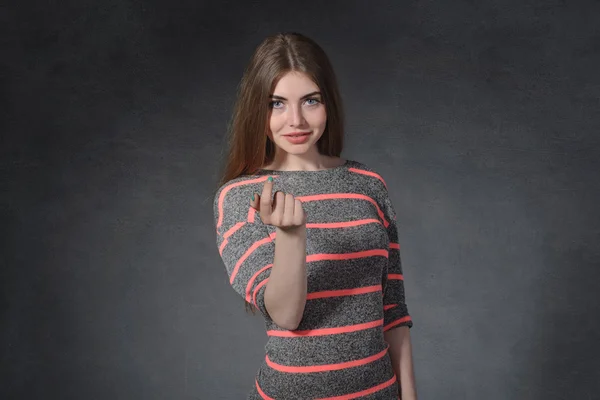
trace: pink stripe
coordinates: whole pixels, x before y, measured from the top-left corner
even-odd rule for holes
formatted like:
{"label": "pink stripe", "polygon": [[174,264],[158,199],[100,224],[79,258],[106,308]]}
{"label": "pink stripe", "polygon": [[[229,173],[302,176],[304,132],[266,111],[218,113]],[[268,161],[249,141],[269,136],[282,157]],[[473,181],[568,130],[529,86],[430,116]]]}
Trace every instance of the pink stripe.
{"label": "pink stripe", "polygon": [[399,243],[395,243],[391,242],[389,245],[389,248],[392,249],[398,249],[399,251],[400,247]]}
{"label": "pink stripe", "polygon": [[226,232],[223,235],[224,238],[228,238],[229,237],[238,230],[245,225],[245,222],[238,222]]}
{"label": "pink stripe", "polygon": [[280,372],[295,373],[312,373],[346,369],[363,365],[370,363],[382,358],[387,354],[389,346],[387,346],[384,350],[374,355],[361,359],[341,363],[320,365],[304,366],[287,366],[275,363],[269,359],[268,354],[266,357],[266,362],[268,366]]}
{"label": "pink stripe", "polygon": [[255,380],[256,388],[259,394],[262,398],[262,399],[267,400],[276,400],[266,395],[262,390],[259,385],[257,380]]}
{"label": "pink stripe", "polygon": [[240,258],[236,264],[232,273],[230,277],[230,283],[233,284],[235,278],[243,262],[259,247],[265,244],[270,243],[271,243],[271,241],[269,237],[268,237],[253,243],[253,244]]}
{"label": "pink stripe", "polygon": [[383,223],[386,228],[389,226],[389,222],[385,218],[385,216],[383,212],[380,208],[377,202],[370,197],[365,195],[353,193],[334,193],[330,194],[322,194],[318,195],[300,196],[296,198],[303,202],[324,200],[347,199],[352,199],[365,200],[371,203],[376,207],[378,214],[383,221]]}
{"label": "pink stripe", "polygon": [[225,248],[228,242],[228,237],[229,237],[238,230],[246,224],[244,222],[240,222],[236,224],[226,232],[223,236],[224,240],[223,241],[219,247],[219,253],[222,255]]}
{"label": "pink stripe", "polygon": [[406,316],[390,323],[383,328],[384,332],[402,323],[407,321],[411,321],[411,317],[410,316]]}
{"label": "pink stripe", "polygon": [[246,289],[246,301],[250,302],[251,300],[251,294],[250,296],[251,289],[255,281],[260,274],[273,266],[273,264],[269,264],[262,268],[253,275],[248,282]]}
{"label": "pink stripe", "polygon": [[267,277],[266,279],[260,282],[256,287],[253,294],[253,304],[258,307],[257,303],[256,302],[256,298],[257,294],[262,286],[263,286],[267,283],[269,279]]}
{"label": "pink stripe", "polygon": [[219,247],[219,252],[222,257],[224,249],[225,248],[228,242],[228,239],[224,239],[220,246]]}
{"label": "pink stripe", "polygon": [[254,223],[255,221],[256,210],[254,208],[250,207],[249,208],[247,220],[250,223]]}
{"label": "pink stripe", "polygon": [[390,304],[388,305],[384,305],[384,311],[386,311],[393,308],[397,307],[397,304]]}
{"label": "pink stripe", "polygon": [[307,300],[312,300],[320,298],[338,297],[356,295],[376,292],[382,290],[382,286],[380,285],[371,286],[358,288],[335,290],[317,292],[307,293]]}
{"label": "pink stripe", "polygon": [[382,182],[386,188],[387,190],[387,186],[383,178],[378,174],[374,172],[364,170],[356,168],[348,168],[348,171],[369,176],[374,177]]}
{"label": "pink stripe", "polygon": [[[358,226],[373,223],[381,224],[381,221],[374,219],[365,219],[361,220],[352,221],[344,222],[320,223],[307,223],[305,228],[312,229],[331,229],[344,228]],[[273,239],[277,238],[276,237],[276,231],[268,235]]]}
{"label": "pink stripe", "polygon": [[383,319],[360,324],[351,325],[340,327],[316,329],[299,331],[300,330],[292,331],[283,331],[273,330],[267,331],[267,336],[284,337],[293,337],[322,336],[354,332],[369,329],[383,325]]}
{"label": "pink stripe", "polygon": [[315,399],[318,400],[344,400],[349,399],[347,400],[353,399],[375,393],[391,386],[396,382],[396,374],[390,379],[383,383],[368,389],[362,391],[334,397],[323,398]]}
{"label": "pink stripe", "polygon": [[343,222],[321,223],[307,223],[305,228],[324,229],[330,229],[352,227],[372,223],[381,224],[381,221],[374,219],[364,219],[362,220],[351,221]]}
{"label": "pink stripe", "polygon": [[401,274],[388,274],[388,279],[391,280],[404,280],[403,275]]}
{"label": "pink stripe", "polygon": [[311,254],[306,257],[306,261],[310,262],[328,260],[344,260],[362,258],[376,256],[382,256],[387,258],[389,253],[387,249],[372,249],[358,252],[346,253],[331,253]]}
{"label": "pink stripe", "polygon": [[[384,226],[387,228],[389,223],[385,218],[384,214],[375,200],[366,195],[350,193],[334,193],[332,194],[328,194],[305,196],[296,197],[301,201],[315,201],[322,200],[345,199],[357,199],[369,201],[375,206],[380,217],[383,221]],[[222,189],[218,201],[218,212],[219,214],[216,227],[218,233],[223,221],[223,205],[225,197],[229,191],[237,187],[263,182],[268,179],[268,175],[254,179],[241,181],[229,185]],[[249,219],[254,217],[254,215],[248,215]],[[273,177],[277,177],[277,175],[273,175]]]}
{"label": "pink stripe", "polygon": [[[218,232],[223,222],[223,207],[224,199],[228,192],[232,189],[236,187],[254,184],[255,183],[259,183],[267,180],[269,176],[265,176],[254,179],[236,182],[229,185],[223,188],[219,196],[218,203],[218,211],[219,215],[216,226]],[[273,176],[276,177],[276,175]]]}

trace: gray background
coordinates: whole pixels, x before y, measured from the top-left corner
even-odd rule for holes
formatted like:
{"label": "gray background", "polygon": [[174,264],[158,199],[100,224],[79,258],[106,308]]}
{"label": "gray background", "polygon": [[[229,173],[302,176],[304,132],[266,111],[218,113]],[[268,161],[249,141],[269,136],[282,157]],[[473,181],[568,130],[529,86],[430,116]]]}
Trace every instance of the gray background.
{"label": "gray background", "polygon": [[344,157],[361,161],[378,170],[387,182],[398,214],[409,309],[416,324],[411,331],[420,399],[600,399],[600,303],[598,299],[600,219],[600,139],[600,7],[598,1],[485,1],[243,2],[82,0],[65,2],[21,2],[2,7],[1,170],[2,174],[1,361],[0,398],[8,399],[242,399],[251,385],[266,339],[261,318],[245,315],[242,301],[229,286],[215,245],[212,198],[225,145],[224,134],[240,76],[255,46],[268,34],[294,29],[315,38],[329,54],[339,78],[348,117]]}

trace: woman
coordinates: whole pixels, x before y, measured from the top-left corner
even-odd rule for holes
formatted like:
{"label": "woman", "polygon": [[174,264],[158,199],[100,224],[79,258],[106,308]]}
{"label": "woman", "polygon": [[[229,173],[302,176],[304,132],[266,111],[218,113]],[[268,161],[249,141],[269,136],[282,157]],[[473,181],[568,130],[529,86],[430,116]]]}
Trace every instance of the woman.
{"label": "woman", "polygon": [[268,338],[265,360],[260,367],[248,399],[399,399],[416,399],[409,329],[413,324],[406,308],[395,213],[384,181],[374,170],[359,162],[341,159],[343,132],[342,106],[334,73],[326,54],[314,41],[300,34],[288,33],[269,37],[257,48],[243,76],[231,125],[230,150],[225,170],[214,199],[214,210],[218,247],[232,286],[245,300],[247,305],[260,311],[265,319]]}

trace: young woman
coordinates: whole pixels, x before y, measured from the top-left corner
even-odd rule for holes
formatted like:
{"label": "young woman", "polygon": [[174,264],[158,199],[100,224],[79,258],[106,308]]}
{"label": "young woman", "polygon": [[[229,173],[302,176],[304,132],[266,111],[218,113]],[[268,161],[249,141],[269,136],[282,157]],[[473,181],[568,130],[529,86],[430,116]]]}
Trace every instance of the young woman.
{"label": "young woman", "polygon": [[214,199],[217,245],[233,289],[246,300],[246,305],[259,310],[265,320],[268,339],[265,360],[259,368],[248,399],[416,399],[416,393],[409,330],[413,323],[406,307],[395,212],[382,177],[362,162],[340,159],[343,140],[343,120],[342,105],[334,73],[326,53],[312,40],[295,32],[268,37],[256,50],[243,76],[230,129],[230,148],[225,170]]}

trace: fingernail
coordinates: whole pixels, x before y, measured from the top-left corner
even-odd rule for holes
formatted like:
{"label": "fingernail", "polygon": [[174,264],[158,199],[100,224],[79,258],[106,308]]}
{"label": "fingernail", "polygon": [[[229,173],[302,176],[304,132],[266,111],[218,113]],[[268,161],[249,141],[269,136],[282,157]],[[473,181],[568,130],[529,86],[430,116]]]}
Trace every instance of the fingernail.
{"label": "fingernail", "polygon": [[255,195],[253,193],[252,197],[252,201],[256,200],[255,199]]}
{"label": "fingernail", "polygon": [[273,180],[272,176],[271,178],[270,176],[268,179],[268,182],[272,182]]}

